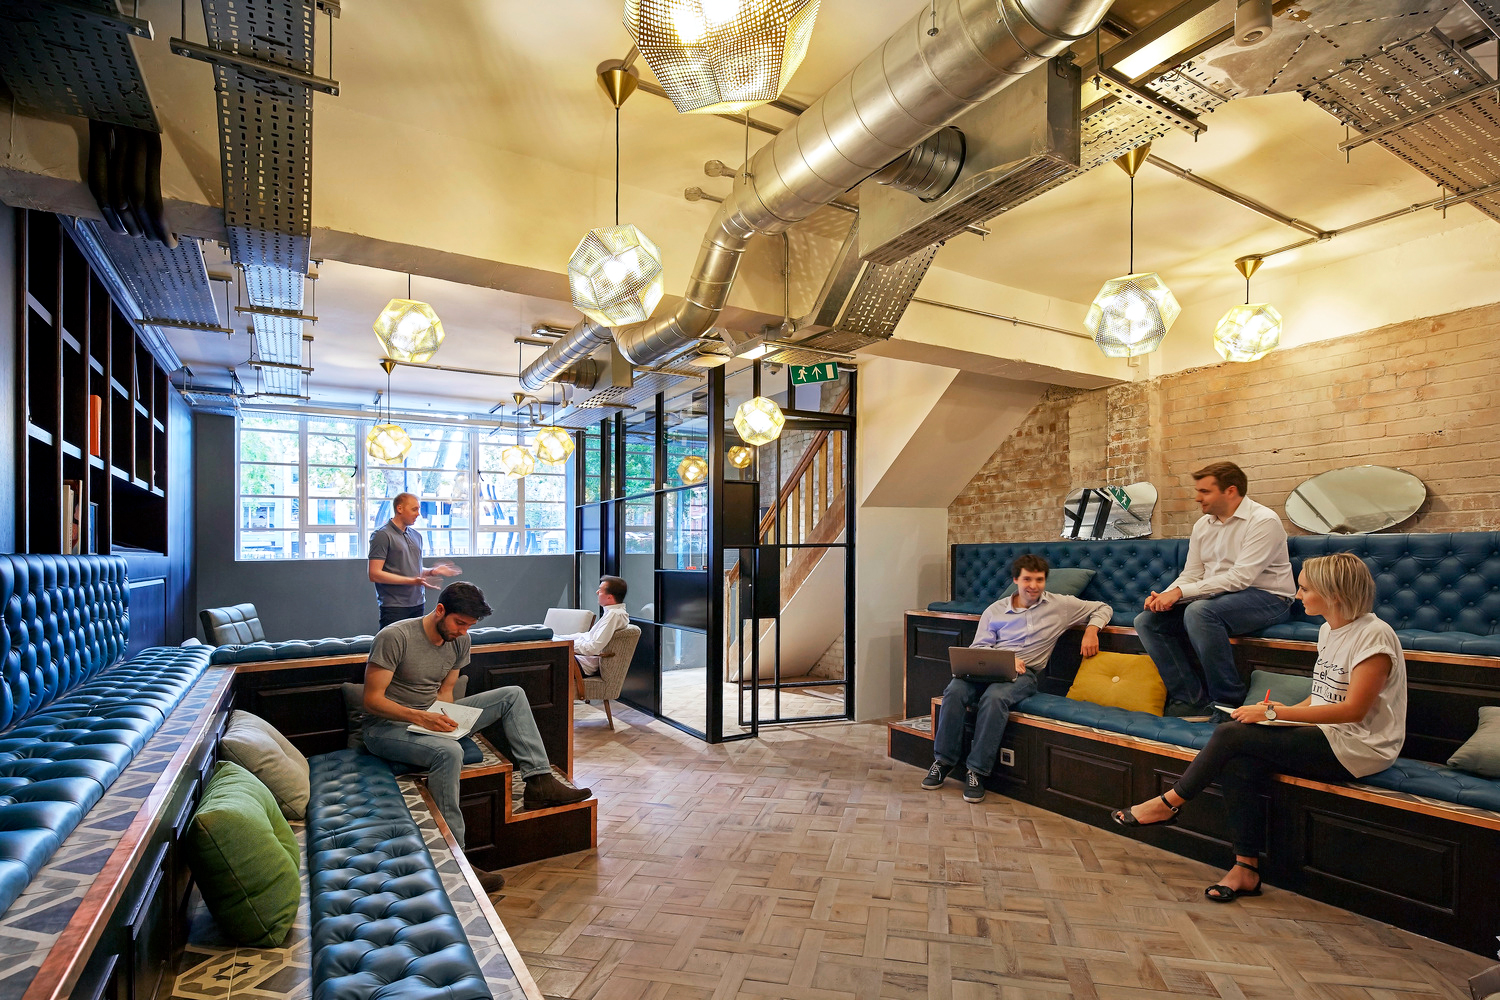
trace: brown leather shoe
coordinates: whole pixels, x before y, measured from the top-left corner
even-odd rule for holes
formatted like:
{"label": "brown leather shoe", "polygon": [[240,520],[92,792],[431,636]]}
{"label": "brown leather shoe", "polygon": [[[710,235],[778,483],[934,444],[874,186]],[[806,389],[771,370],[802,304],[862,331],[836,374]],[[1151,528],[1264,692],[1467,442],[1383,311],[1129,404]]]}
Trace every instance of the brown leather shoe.
{"label": "brown leather shoe", "polygon": [[524,798],[524,804],[527,809],[564,805],[584,800],[590,797],[591,793],[589,789],[572,787],[558,780],[552,772],[525,778],[526,787]]}
{"label": "brown leather shoe", "polygon": [[505,879],[502,873],[495,871],[488,871],[483,869],[473,868],[474,872],[481,886],[488,895],[493,895],[502,891],[505,886]]}

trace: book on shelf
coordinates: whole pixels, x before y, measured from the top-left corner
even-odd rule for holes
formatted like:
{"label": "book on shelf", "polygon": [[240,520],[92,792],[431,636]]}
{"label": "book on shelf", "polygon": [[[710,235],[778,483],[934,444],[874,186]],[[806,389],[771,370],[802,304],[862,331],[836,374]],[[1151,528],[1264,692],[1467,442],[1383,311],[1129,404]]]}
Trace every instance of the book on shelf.
{"label": "book on shelf", "polygon": [[82,485],[81,480],[70,480],[63,481],[63,492],[61,510],[61,531],[62,546],[60,551],[65,554],[77,554],[81,551],[80,544],[80,528]]}

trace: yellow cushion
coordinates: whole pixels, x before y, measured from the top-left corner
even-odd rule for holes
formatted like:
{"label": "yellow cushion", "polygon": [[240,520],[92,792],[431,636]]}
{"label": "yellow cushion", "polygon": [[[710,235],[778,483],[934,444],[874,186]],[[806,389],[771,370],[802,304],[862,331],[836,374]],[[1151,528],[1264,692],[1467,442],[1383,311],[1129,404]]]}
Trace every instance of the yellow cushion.
{"label": "yellow cushion", "polygon": [[1167,695],[1166,688],[1153,661],[1147,655],[1112,652],[1101,652],[1082,661],[1067,697],[1073,699],[1161,716]]}

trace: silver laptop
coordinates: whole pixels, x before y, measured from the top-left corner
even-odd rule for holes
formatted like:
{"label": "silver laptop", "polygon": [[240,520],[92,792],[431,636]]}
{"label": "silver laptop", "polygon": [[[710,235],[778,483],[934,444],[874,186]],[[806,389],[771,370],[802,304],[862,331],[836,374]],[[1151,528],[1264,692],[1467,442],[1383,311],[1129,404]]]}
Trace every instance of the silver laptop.
{"label": "silver laptop", "polygon": [[950,670],[954,677],[993,681],[1013,680],[1017,677],[1015,653],[1007,650],[983,647],[949,647]]}

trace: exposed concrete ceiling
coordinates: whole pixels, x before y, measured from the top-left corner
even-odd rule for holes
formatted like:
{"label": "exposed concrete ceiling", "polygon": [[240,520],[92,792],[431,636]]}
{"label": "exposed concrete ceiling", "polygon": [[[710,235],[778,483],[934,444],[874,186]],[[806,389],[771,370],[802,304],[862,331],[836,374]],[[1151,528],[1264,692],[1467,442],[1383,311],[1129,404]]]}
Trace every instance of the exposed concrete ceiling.
{"label": "exposed concrete ceiling", "polygon": [[[516,371],[514,336],[537,322],[572,322],[562,270],[581,233],[613,217],[613,115],[593,73],[600,60],[623,57],[631,45],[616,0],[579,0],[543,5],[466,0],[433,7],[390,0],[358,0],[333,25],[330,71],[326,19],[320,18],[318,71],[340,79],[341,97],[315,99],[313,255],[324,260],[317,288],[313,393],[319,399],[368,401],[384,383],[369,325],[385,300],[404,289],[404,271],[418,273],[416,295],[435,304],[450,337],[435,363]],[[1336,147],[1344,129],[1318,108],[1287,95],[1232,102],[1207,118],[1210,130],[1197,142],[1177,132],[1156,143],[1155,154],[1326,229],[1434,197],[1438,192],[1411,168],[1374,144],[1357,150],[1348,164]],[[1106,166],[991,221],[991,237],[959,236],[942,249],[922,291],[994,286],[967,303],[1074,326],[1100,284],[1126,267],[1128,181]],[[739,165],[747,143],[743,128],[717,118],[677,115],[668,102],[640,91],[622,110],[621,214],[656,238],[666,257],[668,297],[679,293],[714,206],[682,199],[688,185],[722,193],[729,181],[702,176],[705,159]],[[1137,179],[1136,262],[1165,276],[1184,304],[1237,297],[1244,287],[1231,267],[1234,257],[1291,243],[1298,233],[1149,166]],[[133,41],[165,130],[163,180],[170,218],[183,232],[218,236],[218,141],[211,74],[205,65],[169,55],[166,38],[179,33],[177,3],[143,0],[139,12],[157,25],[154,42]],[[91,214],[78,174],[84,123],[22,115],[0,137],[0,197]],[[924,5],[911,0],[824,0],[809,55],[786,93],[793,101],[811,101]],[[1402,243],[1491,223],[1462,206],[1442,215],[1428,212],[1273,259],[1261,275],[1300,273]],[[515,388],[510,380],[407,370],[395,374],[397,403],[485,410]],[[815,292],[849,217],[826,209],[799,228],[793,252],[793,307]],[[750,255],[728,319],[751,326],[781,314],[780,245]],[[202,374],[246,358],[249,339],[171,333],[182,359]],[[1173,5],[1159,0],[1119,0],[1110,16],[1140,26]],[[1050,362],[1092,380],[1106,376],[1097,361],[1073,363],[1074,343]],[[913,323],[947,323],[936,310],[913,310],[897,337],[907,337]],[[754,117],[779,126],[791,121],[785,112],[762,107]],[[1474,50],[1481,65],[1494,65],[1493,45]],[[202,25],[190,16],[187,37],[202,39]],[[752,130],[752,150],[768,138]],[[982,362],[973,370],[1009,370]]]}

